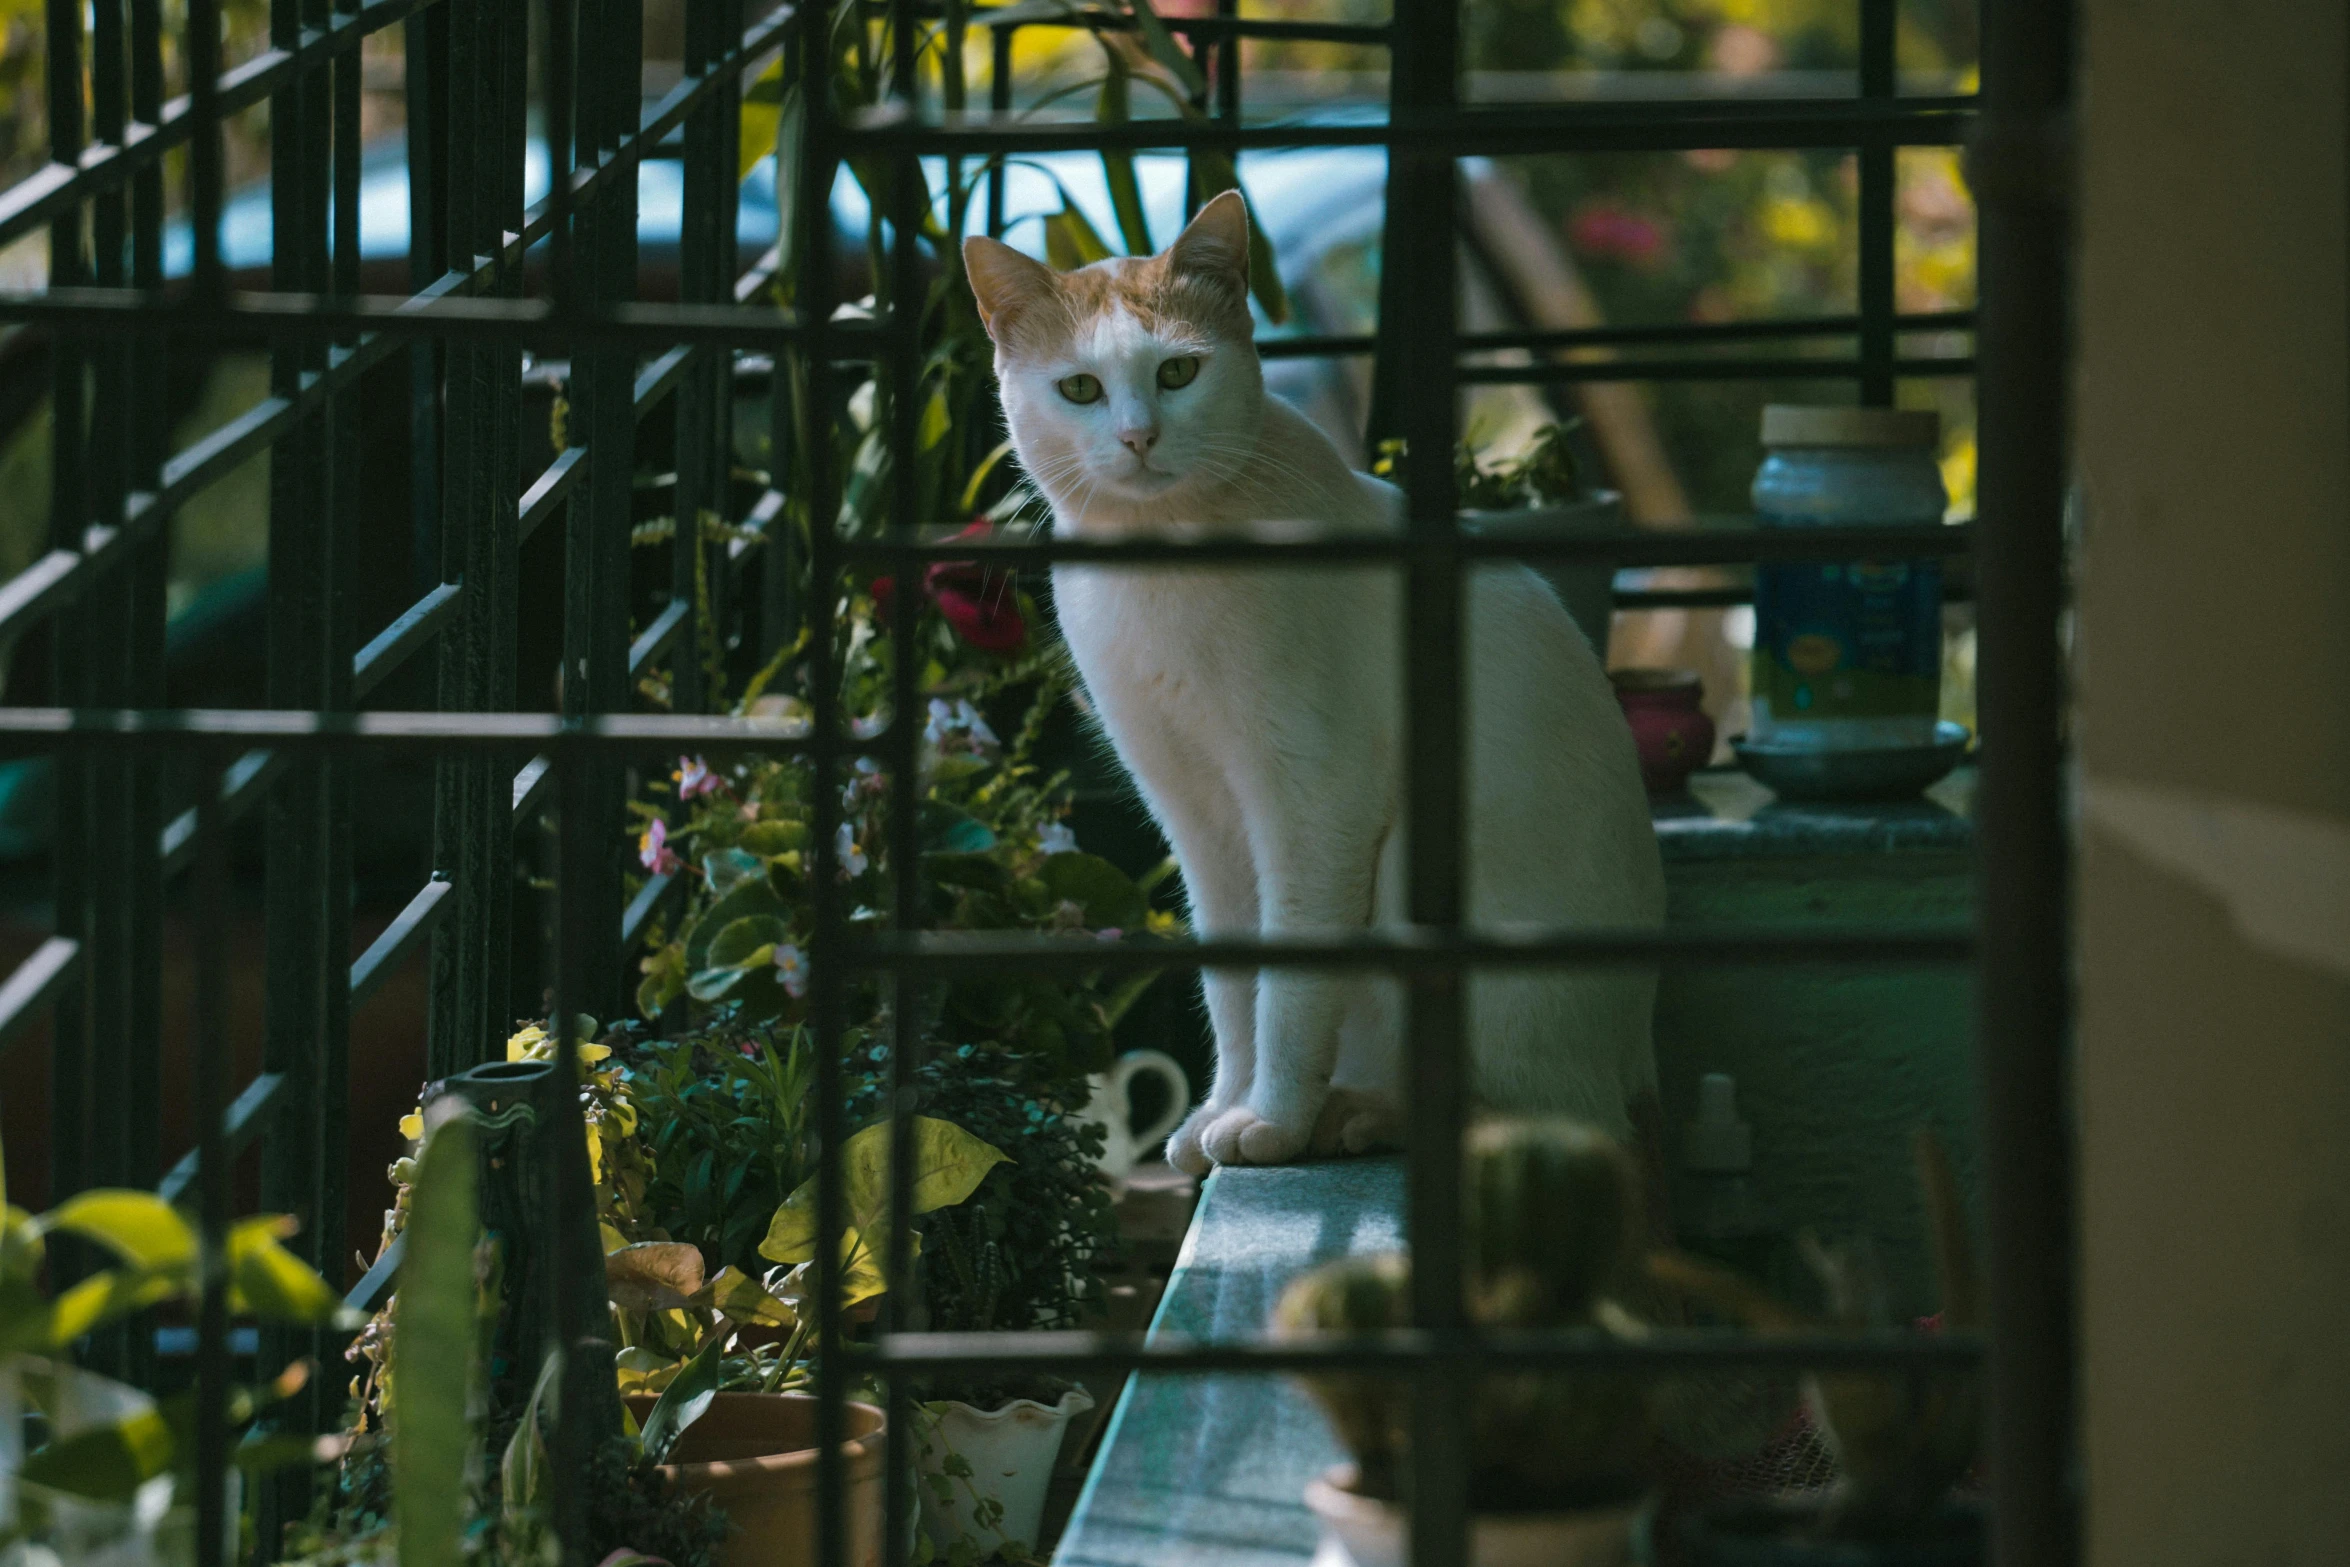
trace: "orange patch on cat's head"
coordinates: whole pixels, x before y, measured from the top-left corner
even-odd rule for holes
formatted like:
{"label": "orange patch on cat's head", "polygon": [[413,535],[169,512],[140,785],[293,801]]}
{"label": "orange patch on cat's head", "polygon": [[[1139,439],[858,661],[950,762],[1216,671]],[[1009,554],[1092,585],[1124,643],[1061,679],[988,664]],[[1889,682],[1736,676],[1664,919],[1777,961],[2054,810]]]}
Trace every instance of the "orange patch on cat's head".
{"label": "orange patch on cat's head", "polygon": [[985,326],[1001,350],[1017,358],[1049,358],[1064,351],[1090,321],[1123,308],[1152,333],[1172,330],[1246,342],[1253,330],[1247,307],[1248,220],[1245,203],[1237,192],[1225,192],[1209,202],[1168,249],[1148,258],[1115,258],[1062,274],[992,239],[974,236],[964,242],[964,261]]}

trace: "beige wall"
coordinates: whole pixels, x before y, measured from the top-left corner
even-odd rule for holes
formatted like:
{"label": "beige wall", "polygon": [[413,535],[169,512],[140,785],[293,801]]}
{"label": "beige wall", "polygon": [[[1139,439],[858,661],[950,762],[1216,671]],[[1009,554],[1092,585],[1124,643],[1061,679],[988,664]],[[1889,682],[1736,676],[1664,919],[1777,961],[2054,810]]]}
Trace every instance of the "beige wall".
{"label": "beige wall", "polygon": [[2350,322],[2349,6],[2337,0],[2084,0],[2078,435],[2086,507],[2078,650],[2083,820],[2079,904],[2083,1292],[2090,1560],[2097,1567],[2350,1564]]}

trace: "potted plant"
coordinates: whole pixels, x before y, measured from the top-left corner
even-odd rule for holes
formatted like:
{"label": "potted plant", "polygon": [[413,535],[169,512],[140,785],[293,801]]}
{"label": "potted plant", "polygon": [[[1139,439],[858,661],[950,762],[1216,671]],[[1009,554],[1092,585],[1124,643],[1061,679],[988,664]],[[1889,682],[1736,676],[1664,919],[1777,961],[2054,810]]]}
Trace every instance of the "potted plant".
{"label": "potted plant", "polygon": [[[1970,1369],[1912,1372],[1811,1374],[1802,1380],[1809,1416],[1837,1460],[1840,1476],[1826,1492],[1702,1510],[1685,1521],[1683,1540],[1688,1567],[1974,1567],[1985,1559],[1985,1527],[1980,1508],[1953,1495],[1979,1455],[1982,1411],[1979,1380]],[[1711,1262],[1660,1252],[1647,1263],[1653,1277],[1701,1306],[1767,1333],[1884,1331],[1889,1326],[1882,1278],[1866,1245],[1831,1248],[1804,1234],[1798,1246],[1821,1285],[1827,1311],[1819,1316],[1783,1302],[1756,1284]],[[1985,1305],[1961,1195],[1944,1147],[1930,1132],[1919,1131],[1914,1145],[1945,1305],[1923,1329],[1980,1329]]]}
{"label": "potted plant", "polygon": [[[1485,1329],[1577,1331],[1608,1339],[1638,1339],[1648,1330],[1615,1296],[1626,1282],[1637,1209],[1637,1175],[1626,1153],[1602,1132],[1568,1119],[1491,1120],[1470,1130],[1467,1152],[1464,1279],[1471,1319]],[[1481,1567],[1540,1562],[1547,1567],[1609,1567],[1629,1562],[1654,1483],[1654,1441],[1644,1381],[1630,1373],[1523,1371],[1486,1376],[1474,1392],[1470,1416],[1471,1561]],[[1408,1522],[1401,1492],[1410,1466],[1408,1387],[1392,1377],[1345,1371],[1301,1378],[1354,1458],[1309,1485],[1306,1498],[1335,1548],[1356,1567],[1400,1567],[1407,1559]],[[1409,1264],[1401,1254],[1345,1258],[1304,1275],[1285,1291],[1272,1317],[1276,1336],[1361,1335],[1409,1326]]]}
{"label": "potted plant", "polygon": [[[1460,530],[1470,536],[1537,540],[1611,533],[1625,526],[1619,492],[1588,488],[1569,441],[1581,423],[1580,419],[1538,426],[1510,453],[1495,455],[1491,446],[1464,439],[1455,449],[1455,490]],[[1612,623],[1614,566],[1606,561],[1543,563],[1535,567],[1550,584],[1604,662]],[[1382,444],[1373,471],[1394,480],[1405,443],[1392,439]]]}

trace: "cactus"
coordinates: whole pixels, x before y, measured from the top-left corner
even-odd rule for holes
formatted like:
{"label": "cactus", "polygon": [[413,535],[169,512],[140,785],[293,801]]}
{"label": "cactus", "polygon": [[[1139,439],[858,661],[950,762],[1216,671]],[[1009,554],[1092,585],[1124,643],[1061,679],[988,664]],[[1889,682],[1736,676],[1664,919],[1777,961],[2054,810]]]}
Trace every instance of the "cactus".
{"label": "cactus", "polygon": [[[1646,1328],[1612,1297],[1624,1277],[1639,1183],[1632,1162],[1614,1141],[1593,1128],[1560,1118],[1485,1122],[1469,1135],[1465,1176],[1464,1281],[1467,1311],[1479,1328],[1578,1332],[1636,1338]],[[1471,1504],[1481,1511],[1560,1511],[1637,1498],[1650,1482],[1653,1443],[1643,1379],[1637,1374],[1539,1371],[1489,1375],[1480,1379],[1470,1412]],[[1284,1293],[1273,1315],[1276,1337],[1376,1333],[1409,1325],[1409,1264],[1399,1255],[1344,1258],[1301,1277]],[[1401,1378],[1334,1372],[1300,1379],[1357,1461],[1359,1493],[1393,1501],[1408,1460],[1409,1392]]]}

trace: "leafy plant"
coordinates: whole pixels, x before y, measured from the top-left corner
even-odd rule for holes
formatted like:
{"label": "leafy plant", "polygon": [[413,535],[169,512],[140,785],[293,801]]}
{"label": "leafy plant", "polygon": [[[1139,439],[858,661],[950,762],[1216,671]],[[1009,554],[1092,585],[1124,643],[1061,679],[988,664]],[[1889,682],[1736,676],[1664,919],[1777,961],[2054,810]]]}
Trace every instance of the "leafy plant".
{"label": "leafy plant", "polygon": [[[1540,426],[1520,449],[1502,456],[1490,456],[1471,439],[1463,439],[1455,448],[1455,502],[1463,510],[1506,510],[1569,504],[1586,497],[1585,481],[1567,439],[1582,421],[1574,420]],[[1374,474],[1395,481],[1408,444],[1399,438],[1381,442],[1373,467]]]}
{"label": "leafy plant", "polygon": [[[1624,1278],[1636,1210],[1637,1174],[1625,1152],[1603,1133],[1567,1119],[1491,1121],[1471,1130],[1466,1159],[1465,1286],[1470,1317],[1484,1329],[1580,1331],[1603,1339],[1636,1340],[1648,1329],[1612,1296]],[[1478,1511],[1563,1510],[1620,1503],[1636,1499],[1652,1482],[1655,1454],[1647,1392],[1639,1376],[1625,1373],[1532,1371],[1487,1375],[1473,1393],[1470,1417],[1470,1501]],[[1410,1264],[1400,1254],[1345,1258],[1308,1273],[1285,1290],[1272,1317],[1277,1336],[1363,1335],[1407,1327],[1410,1319]],[[1358,1464],[1357,1490],[1378,1500],[1396,1500],[1409,1457],[1408,1385],[1388,1377],[1348,1371],[1301,1378]]]}
{"label": "leafy plant", "polygon": [[[257,1475],[317,1459],[314,1443],[257,1429],[267,1409],[304,1388],[313,1368],[298,1361],[267,1385],[229,1388],[222,1430],[201,1430],[195,1389],[165,1398],[76,1367],[69,1358],[74,1343],[99,1328],[163,1303],[201,1299],[204,1271],[203,1238],[181,1213],[150,1192],[121,1189],[84,1190],[40,1216],[9,1205],[0,1160],[0,1556],[15,1559],[20,1545],[73,1557],[119,1549],[134,1554],[186,1548],[195,1517],[196,1454],[205,1442],[231,1442],[236,1470]],[[279,1243],[293,1230],[289,1219],[263,1215],[236,1222],[223,1239],[221,1262],[230,1315],[312,1326],[343,1320],[340,1298],[321,1277]],[[51,1298],[40,1284],[51,1235],[73,1236],[114,1260]],[[27,1443],[27,1410],[39,1418]]]}

